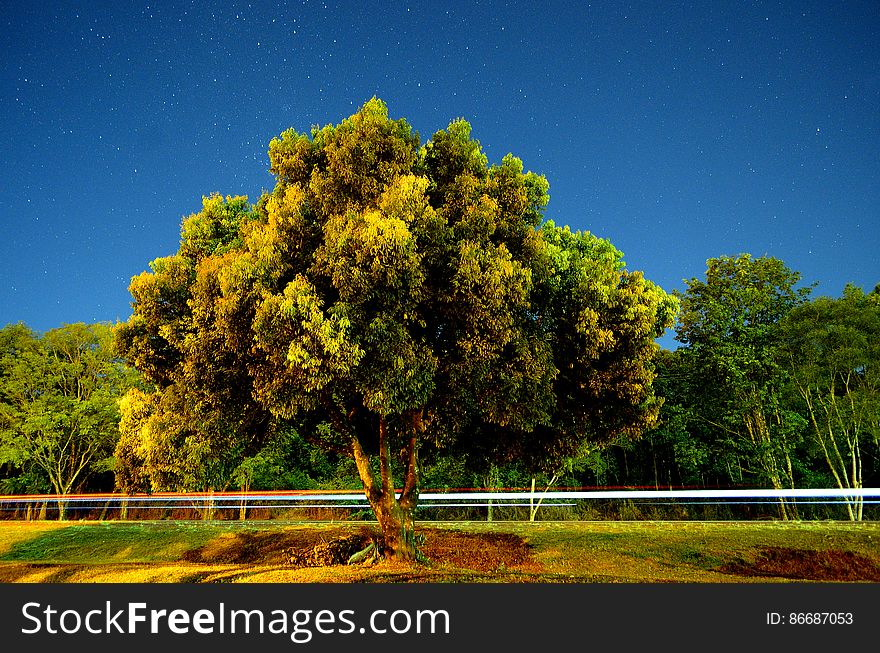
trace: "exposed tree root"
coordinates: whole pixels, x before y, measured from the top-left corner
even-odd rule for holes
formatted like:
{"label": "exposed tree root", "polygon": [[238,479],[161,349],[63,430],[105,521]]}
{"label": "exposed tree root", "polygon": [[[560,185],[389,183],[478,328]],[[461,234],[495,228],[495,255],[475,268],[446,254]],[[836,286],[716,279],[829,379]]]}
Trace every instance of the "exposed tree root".
{"label": "exposed tree root", "polygon": [[[372,565],[385,557],[386,549],[381,535],[364,533],[337,538],[311,547],[302,549],[290,548],[284,550],[287,564],[296,567],[316,567],[336,565]],[[417,545],[422,546],[425,542],[424,535],[418,534],[414,538]],[[425,563],[427,559],[417,547],[417,562]]]}

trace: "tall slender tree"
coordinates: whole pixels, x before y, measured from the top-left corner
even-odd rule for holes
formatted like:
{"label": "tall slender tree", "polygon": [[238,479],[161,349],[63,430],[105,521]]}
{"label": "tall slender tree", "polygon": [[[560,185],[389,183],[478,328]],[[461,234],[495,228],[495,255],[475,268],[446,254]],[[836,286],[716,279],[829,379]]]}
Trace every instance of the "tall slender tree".
{"label": "tall slender tree", "polygon": [[[784,322],[782,361],[788,370],[809,422],[808,432],[821,451],[822,456],[839,489],[857,489],[863,487],[866,466],[870,472],[880,444],[880,292],[866,294],[858,287],[848,286],[840,298],[821,297],[792,311]],[[846,500],[849,518],[857,522],[863,518],[864,503],[860,496],[854,494]]]}

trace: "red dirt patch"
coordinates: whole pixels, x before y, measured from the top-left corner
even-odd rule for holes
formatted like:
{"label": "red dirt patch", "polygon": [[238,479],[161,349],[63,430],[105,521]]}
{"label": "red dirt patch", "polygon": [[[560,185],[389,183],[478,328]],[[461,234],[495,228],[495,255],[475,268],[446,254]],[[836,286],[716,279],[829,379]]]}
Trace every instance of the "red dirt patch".
{"label": "red dirt patch", "polygon": [[429,529],[421,532],[425,535],[425,543],[422,550],[431,562],[450,565],[455,567],[484,572],[521,568],[525,566],[537,566],[532,559],[530,547],[521,537],[512,534],[490,533],[466,533],[457,531],[438,529]]}
{"label": "red dirt patch", "polygon": [[782,547],[763,547],[754,561],[750,562],[744,560],[724,565],[718,569],[723,573],[752,577],[775,577],[799,580],[832,581],[848,582],[861,581],[880,582],[880,567],[873,560],[853,552],[836,550],[816,550],[794,549]]}

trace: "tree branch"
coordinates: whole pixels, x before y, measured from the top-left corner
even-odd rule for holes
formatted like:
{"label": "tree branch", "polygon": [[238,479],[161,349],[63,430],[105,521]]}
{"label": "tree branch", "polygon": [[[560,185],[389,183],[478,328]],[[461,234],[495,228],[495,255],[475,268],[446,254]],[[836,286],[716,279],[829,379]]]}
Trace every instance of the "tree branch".
{"label": "tree branch", "polygon": [[379,428],[379,446],[380,468],[382,491],[393,495],[394,491],[389,449],[389,442],[386,418],[380,415]]}
{"label": "tree branch", "polygon": [[407,508],[414,507],[418,500],[419,492],[418,483],[419,475],[417,451],[418,436],[425,431],[424,409],[412,412],[412,429],[404,453],[405,478],[400,500],[401,506]]}
{"label": "tree branch", "polygon": [[418,484],[417,438],[419,436],[414,432],[410,437],[405,452],[405,472],[404,485],[401,493],[400,502],[401,506],[405,508],[410,508],[415,506],[418,500],[419,491]]}
{"label": "tree branch", "polygon": [[355,434],[351,433],[353,457],[361,479],[366,491],[371,498],[377,493],[370,464],[369,457],[364,450],[359,440]]}

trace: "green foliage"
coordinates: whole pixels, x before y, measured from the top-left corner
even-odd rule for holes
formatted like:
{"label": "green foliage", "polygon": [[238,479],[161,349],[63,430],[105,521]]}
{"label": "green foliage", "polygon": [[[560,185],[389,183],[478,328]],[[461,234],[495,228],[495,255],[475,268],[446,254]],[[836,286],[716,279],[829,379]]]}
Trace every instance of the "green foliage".
{"label": "green foliage", "polygon": [[[840,299],[821,297],[792,311],[783,324],[782,361],[790,374],[802,414],[807,417],[810,427],[809,431],[837,485],[842,488],[862,488],[866,466],[868,475],[880,470],[876,462],[880,435],[880,303],[877,293],[866,294],[855,286],[848,286]],[[862,512],[861,500],[851,503],[851,518],[860,520]]]}
{"label": "green foliage", "polygon": [[811,291],[811,287],[799,288],[800,274],[787,268],[782,261],[771,257],[752,258],[748,253],[735,257],[721,257],[709,260],[705,281],[688,279],[686,292],[680,294],[681,304],[677,339],[706,363],[716,376],[724,377],[734,384],[753,384],[761,386],[774,377],[776,366],[773,350],[776,344],[775,326],[788,312],[805,301]]}
{"label": "green foliage", "polygon": [[87,325],[78,323],[51,330],[40,336],[21,324],[8,326],[0,331],[0,464],[7,466],[8,488],[18,490],[43,490],[49,485],[56,494],[65,494],[82,487],[90,476],[113,468],[113,451],[118,437],[117,424],[120,418],[116,399],[137,382],[137,376],[118,359],[113,352],[111,327],[103,324]]}
{"label": "green foliage", "polygon": [[[681,311],[678,338],[685,346],[682,355],[687,358],[686,366],[700,385],[699,404],[691,414],[712,428],[730,443],[725,449],[737,456],[740,469],[775,488],[794,487],[793,454],[804,420],[780,401],[786,377],[779,365],[779,322],[791,311],[805,301],[811,288],[797,288],[801,276],[773,257],[754,258],[744,253],[737,257],[722,257],[708,261],[706,281],[691,279],[681,298]],[[790,516],[785,506],[781,505],[782,516]]]}
{"label": "green foliage", "polygon": [[[745,256],[710,260],[706,281],[690,280],[687,292],[682,294],[682,322],[678,333],[685,346],[659,356],[656,392],[665,399],[658,426],[630,450],[628,480],[634,484],[706,485],[771,484],[777,487],[858,487],[876,484],[880,468],[877,464],[878,425],[880,421],[877,368],[880,329],[878,292],[867,294],[849,285],[840,298],[821,297],[807,302],[808,288],[796,288],[800,277],[775,259],[755,259]],[[862,504],[855,499],[847,504],[852,519],[859,519]]]}
{"label": "green foliage", "polygon": [[255,401],[246,365],[247,349],[242,343],[250,337],[241,332],[240,303],[226,300],[223,292],[229,261],[243,244],[242,235],[262,215],[247,203],[247,198],[212,196],[203,200],[203,210],[184,219],[180,249],[176,255],[152,261],[151,270],[133,278],[130,288],[133,297],[134,316],[116,329],[115,340],[118,351],[157,386],[150,393],[134,388],[121,403],[121,435],[116,454],[120,462],[117,472],[117,486],[127,491],[223,488],[230,484],[233,472],[245,457],[254,453],[271,431],[268,415]]}
{"label": "green foliage", "polygon": [[[659,405],[652,392],[654,341],[673,321],[677,301],[624,265],[620,253],[607,241],[543,221],[549,183],[511,155],[491,166],[464,120],[454,121],[422,147],[406,120],[390,120],[385,104],[374,98],[342,123],[313,129],[309,136],[289,130],[270,143],[269,154],[276,187],[251,208],[238,198],[206,199],[202,212],[184,221],[181,249],[132,281],[134,316],[117,332],[120,351],[159,386],[154,395],[131,393],[123,405],[123,436],[118,453],[128,468],[118,476],[122,487],[218,487],[272,468],[273,455],[261,451],[276,434],[291,428],[329,452],[349,450],[367,489],[391,491],[390,474],[401,470],[410,496],[416,487],[415,450],[437,447],[487,461],[519,458],[529,468],[554,467],[589,441],[595,444],[637,435],[656,421]],[[379,452],[379,472],[365,457]]]}
{"label": "green foliage", "polygon": [[343,476],[334,464],[336,457],[310,445],[294,429],[282,429],[255,455],[245,458],[233,473],[234,484],[241,490],[278,490],[291,488],[302,489],[316,489],[339,476]]}
{"label": "green foliage", "polygon": [[723,481],[727,483],[742,481],[731,472],[732,466],[737,466],[735,459],[736,448],[726,433],[709,428],[699,417],[703,399],[700,379],[693,374],[689,364],[691,360],[686,350],[681,349],[671,352],[665,352],[658,358],[656,386],[657,394],[665,399],[657,426],[645,436],[644,447],[650,447],[650,464],[655,474],[643,477],[646,482],[652,475],[655,485],[682,485],[693,486]]}

